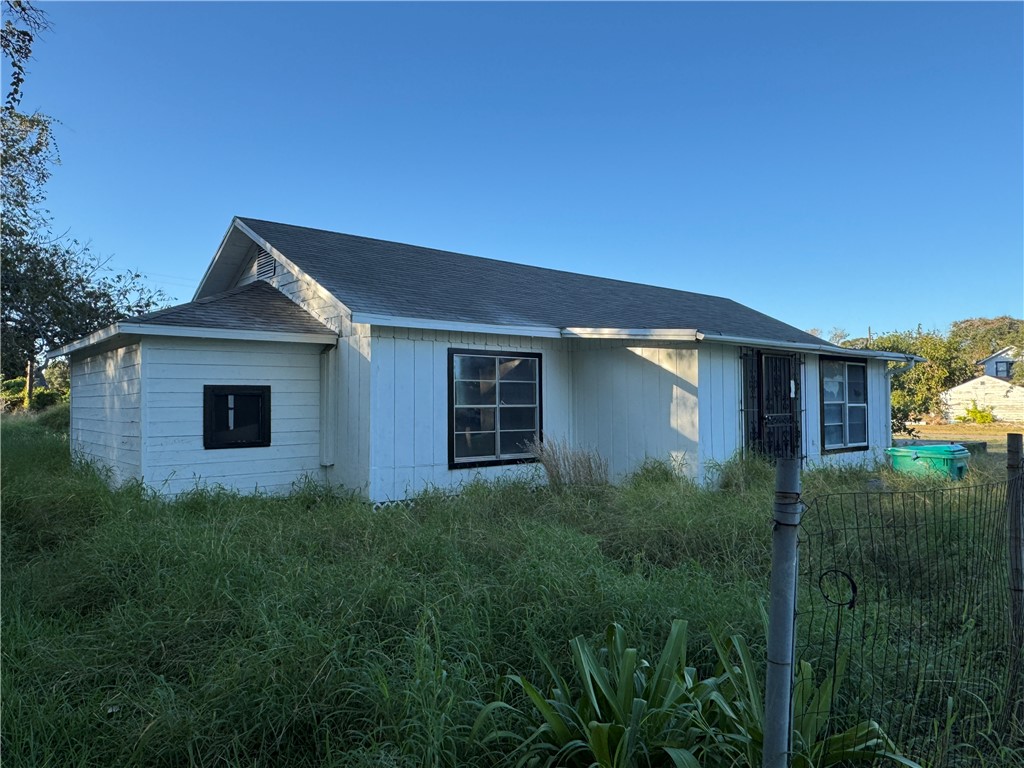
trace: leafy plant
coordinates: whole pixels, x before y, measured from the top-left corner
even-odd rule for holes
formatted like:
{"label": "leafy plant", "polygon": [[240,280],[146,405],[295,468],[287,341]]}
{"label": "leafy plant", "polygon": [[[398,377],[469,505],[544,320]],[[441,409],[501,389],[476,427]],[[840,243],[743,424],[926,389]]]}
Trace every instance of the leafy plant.
{"label": "leafy plant", "polygon": [[957,419],[956,421],[980,424],[990,424],[995,422],[992,407],[979,407],[976,400],[972,400],[971,406],[965,409],[965,414]]}
{"label": "leafy plant", "polygon": [[[518,765],[599,766],[603,767],[672,765],[693,768],[699,765],[696,755],[685,746],[689,739],[695,669],[686,667],[686,621],[675,620],[656,666],[640,658],[636,648],[627,646],[623,628],[615,622],[607,628],[605,646],[595,653],[581,636],[574,639],[571,644],[578,694],[547,659],[541,659],[553,682],[547,697],[524,677],[512,675],[508,678],[522,689],[542,719],[522,740],[514,732],[493,732],[490,737],[520,740]],[[531,722],[532,717],[501,701],[486,706],[477,721],[478,730],[497,709],[511,710],[523,722]]]}
{"label": "leafy plant", "polygon": [[[473,731],[479,731],[499,711],[510,713],[528,733],[494,729],[486,739],[516,742],[517,766],[597,766],[604,768],[671,766],[690,768],[714,766],[761,766],[764,737],[764,700],[757,665],[743,637],[735,634],[726,641],[712,637],[719,664],[715,675],[700,679],[695,668],[686,666],[686,621],[675,620],[656,666],[639,657],[637,649],[627,645],[623,628],[614,622],[607,630],[604,646],[595,653],[581,636],[571,641],[575,689],[547,659],[541,659],[552,680],[548,696],[520,675],[509,676],[531,703],[535,712],[524,712],[501,700],[484,707]],[[902,755],[876,722],[867,720],[838,733],[832,732],[832,705],[844,669],[841,661],[819,686],[810,663],[800,662],[794,685],[793,768],[822,768],[885,759],[910,768],[919,768],[918,764]]]}

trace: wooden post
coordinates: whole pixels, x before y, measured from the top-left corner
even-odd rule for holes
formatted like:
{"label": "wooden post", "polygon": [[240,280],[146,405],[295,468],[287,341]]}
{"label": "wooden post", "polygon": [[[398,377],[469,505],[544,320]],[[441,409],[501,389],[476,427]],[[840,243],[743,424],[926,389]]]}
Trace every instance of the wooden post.
{"label": "wooden post", "polygon": [[796,590],[798,571],[798,534],[803,506],[801,500],[800,459],[778,459],[773,513],[772,556],[770,583],[770,594],[762,767],[767,768],[787,768],[790,764],[790,753],[792,733],[792,698],[796,605]]}
{"label": "wooden post", "polygon": [[[1024,438],[1021,433],[1009,433],[1007,437],[1007,483],[1006,506],[1008,525],[1009,560],[1010,620],[1011,626],[1009,676],[1006,707],[1007,714],[1024,707],[1024,635],[1024,468],[1022,464],[1022,442]],[[1024,719],[1024,711],[1018,711],[1016,716]]]}

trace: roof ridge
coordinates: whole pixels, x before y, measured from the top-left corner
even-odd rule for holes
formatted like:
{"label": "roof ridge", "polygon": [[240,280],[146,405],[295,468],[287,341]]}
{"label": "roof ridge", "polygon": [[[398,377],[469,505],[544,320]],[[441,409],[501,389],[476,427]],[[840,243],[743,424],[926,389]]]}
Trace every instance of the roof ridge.
{"label": "roof ridge", "polygon": [[728,297],[653,284],[603,276],[500,259],[399,241],[391,240],[321,228],[247,217],[236,216],[241,222],[252,221],[297,230],[304,230],[390,245],[477,260],[490,263],[514,265],[518,267],[550,273],[599,280],[618,285],[640,287],[675,293],[680,293],[695,296],[708,297],[738,303]]}

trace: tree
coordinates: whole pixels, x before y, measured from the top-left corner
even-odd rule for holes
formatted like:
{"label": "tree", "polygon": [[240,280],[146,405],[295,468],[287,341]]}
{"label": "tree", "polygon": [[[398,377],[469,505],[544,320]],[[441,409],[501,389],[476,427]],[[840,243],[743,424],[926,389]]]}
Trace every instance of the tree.
{"label": "tree", "polygon": [[917,418],[941,412],[940,394],[947,389],[965,382],[974,376],[975,368],[955,343],[936,331],[923,331],[919,325],[915,331],[895,332],[876,337],[872,341],[872,349],[910,353],[925,358],[925,362],[917,364],[911,369],[894,376],[892,382],[892,406],[894,414],[906,414],[907,418]]}
{"label": "tree", "polygon": [[0,332],[2,336],[2,373],[6,378],[26,371],[26,400],[31,400],[34,364],[39,354],[108,325],[121,318],[150,311],[166,300],[164,292],[148,288],[136,270],[113,275],[108,268],[109,260],[100,258],[75,239],[54,235],[50,214],[44,209],[45,185],[60,158],[53,138],[54,118],[39,113],[25,114],[17,111],[34,37],[49,27],[44,12],[21,0],[4,0],[3,55],[9,62],[11,82],[0,116],[0,139],[2,143],[2,186],[3,219],[0,225],[0,266],[3,278],[0,288]]}
{"label": "tree", "polygon": [[986,357],[1008,345],[1015,345],[1023,353],[1024,347],[1019,347],[1019,342],[1024,336],[1024,321],[1008,316],[1001,316],[994,318],[972,318],[954,322],[950,326],[949,341],[963,353],[964,357],[973,363]]}

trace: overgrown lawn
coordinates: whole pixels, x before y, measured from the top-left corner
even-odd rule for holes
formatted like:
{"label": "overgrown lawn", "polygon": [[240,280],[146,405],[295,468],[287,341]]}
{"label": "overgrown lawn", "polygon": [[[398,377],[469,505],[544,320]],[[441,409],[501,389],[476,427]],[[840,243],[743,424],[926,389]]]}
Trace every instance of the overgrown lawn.
{"label": "overgrown lawn", "polygon": [[[674,617],[690,621],[691,662],[711,667],[710,630],[744,634],[755,648],[764,641],[760,605],[766,598],[770,551],[772,468],[754,461],[724,466],[721,490],[705,490],[648,467],[622,486],[572,490],[559,494],[514,483],[470,485],[457,499],[435,492],[380,511],[345,493],[310,485],[283,499],[196,490],[171,503],[132,485],[111,492],[97,470],[71,466],[66,435],[27,419],[5,419],[2,431],[3,758],[5,766],[220,766],[499,765],[507,755],[469,734],[480,708],[503,692],[502,675],[545,678],[538,651],[560,665],[574,636],[598,639],[611,621],[619,622],[647,658],[661,649]],[[862,490],[879,475],[857,469],[805,473],[805,493]],[[974,478],[1000,477],[1001,467],[980,462]],[[898,487],[911,481],[886,473],[886,482]]]}

